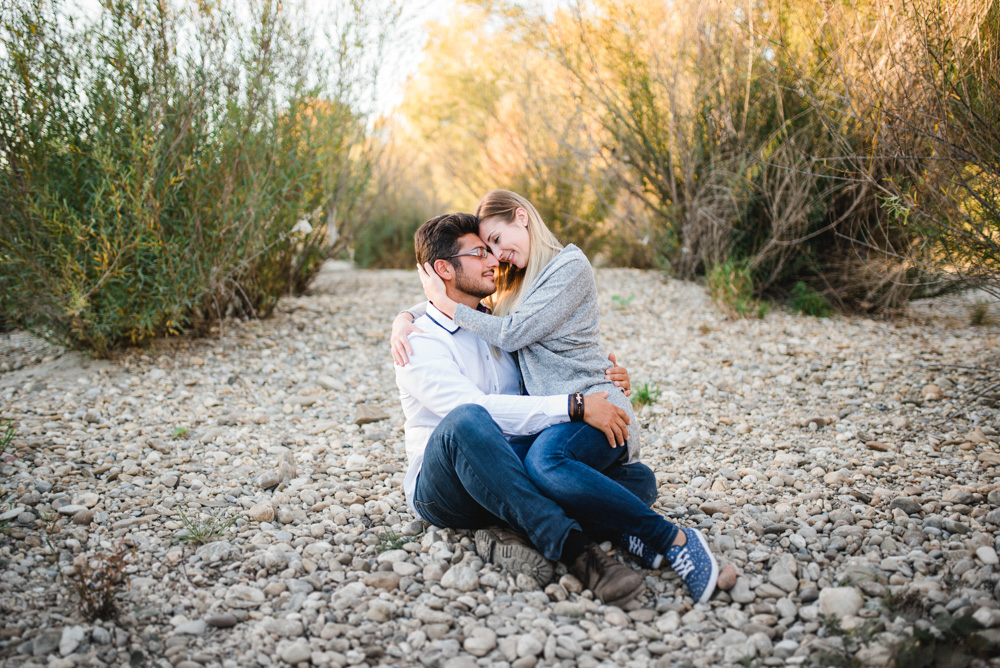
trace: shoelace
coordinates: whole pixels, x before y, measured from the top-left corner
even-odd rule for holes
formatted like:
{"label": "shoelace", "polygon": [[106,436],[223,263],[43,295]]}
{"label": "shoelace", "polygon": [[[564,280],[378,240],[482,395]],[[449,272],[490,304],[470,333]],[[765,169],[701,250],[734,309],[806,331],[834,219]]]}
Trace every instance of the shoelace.
{"label": "shoelace", "polygon": [[678,555],[677,559],[672,563],[672,567],[682,579],[686,578],[696,567],[692,559],[688,550],[685,547]]}
{"label": "shoelace", "polygon": [[641,556],[643,552],[644,545],[642,541],[639,537],[630,535],[628,538],[629,543],[628,545],[628,549],[632,554]]}

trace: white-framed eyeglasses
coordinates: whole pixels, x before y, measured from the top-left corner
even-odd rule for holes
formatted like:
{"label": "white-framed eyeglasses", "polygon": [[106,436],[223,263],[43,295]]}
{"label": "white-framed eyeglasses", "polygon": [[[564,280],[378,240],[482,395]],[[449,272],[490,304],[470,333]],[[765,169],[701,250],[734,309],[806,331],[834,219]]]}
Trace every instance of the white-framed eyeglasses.
{"label": "white-framed eyeglasses", "polygon": [[487,258],[491,251],[484,247],[476,247],[476,248],[460,253],[450,256],[450,258],[465,256],[474,256],[483,259]]}

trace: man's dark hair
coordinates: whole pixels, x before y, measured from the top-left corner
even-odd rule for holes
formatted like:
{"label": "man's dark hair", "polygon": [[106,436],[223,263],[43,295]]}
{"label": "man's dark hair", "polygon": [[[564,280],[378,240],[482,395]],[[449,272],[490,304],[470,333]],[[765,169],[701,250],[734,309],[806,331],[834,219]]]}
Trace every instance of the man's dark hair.
{"label": "man's dark hair", "polygon": [[423,223],[415,233],[414,242],[416,258],[419,264],[429,263],[433,264],[437,259],[446,259],[456,267],[455,259],[451,257],[459,252],[459,246],[458,239],[470,233],[478,235],[478,219],[475,215],[466,213],[451,213],[437,216]]}

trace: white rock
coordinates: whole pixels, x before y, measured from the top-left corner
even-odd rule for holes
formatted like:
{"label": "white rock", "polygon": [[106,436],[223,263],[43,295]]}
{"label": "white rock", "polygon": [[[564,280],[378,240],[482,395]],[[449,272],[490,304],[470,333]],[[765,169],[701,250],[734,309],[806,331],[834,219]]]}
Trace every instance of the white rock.
{"label": "white rock", "polygon": [[441,586],[447,588],[455,589],[459,591],[468,592],[473,590],[479,587],[479,579],[477,573],[469,567],[461,565],[456,565],[447,571],[441,579]]}
{"label": "white rock", "polygon": [[182,635],[202,635],[205,633],[207,626],[206,622],[202,620],[194,620],[181,624],[175,628],[175,633]]}
{"label": "white rock", "polygon": [[466,638],[463,644],[464,649],[470,654],[477,657],[483,657],[493,650],[497,644],[497,635],[493,630],[485,627],[476,627]]}
{"label": "white rock", "polygon": [[304,641],[298,641],[286,645],[279,649],[279,656],[282,661],[291,664],[296,664],[309,661],[311,658],[311,651],[308,642]]}
{"label": "white rock", "polygon": [[819,600],[819,608],[821,613],[828,616],[834,616],[840,618],[856,615],[863,605],[864,601],[861,593],[855,587],[825,587],[820,591]]}
{"label": "white rock", "polygon": [[59,651],[62,656],[67,656],[73,653],[83,642],[88,631],[82,626],[70,626],[63,628],[61,637],[59,643]]}
{"label": "white rock", "polygon": [[985,565],[996,565],[1000,563],[1000,559],[996,551],[993,547],[986,545],[976,548],[976,555]]}

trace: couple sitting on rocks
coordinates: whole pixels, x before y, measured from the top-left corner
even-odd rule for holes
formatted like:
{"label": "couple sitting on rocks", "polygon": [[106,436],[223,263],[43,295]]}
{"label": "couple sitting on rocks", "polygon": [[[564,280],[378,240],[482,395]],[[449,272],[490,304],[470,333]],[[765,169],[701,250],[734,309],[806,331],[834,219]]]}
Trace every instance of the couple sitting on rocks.
{"label": "couple sitting on rocks", "polygon": [[657,494],[653,472],[639,461],[639,436],[628,398],[628,374],[599,345],[597,293],[593,271],[584,253],[574,245],[561,246],[527,199],[502,189],[486,194],[474,215],[459,213],[438,216],[424,223],[414,235],[418,269],[428,302],[398,316],[391,337],[396,376],[406,420],[405,437],[409,465],[404,482],[405,497],[416,516],[437,526],[475,529],[479,556],[513,572],[530,573],[543,587],[553,575],[552,561],[559,560],[604,603],[620,605],[635,597],[643,588],[641,574],[611,558],[595,541],[613,539],[648,568],[658,568],[664,560],[678,573],[697,602],[706,602],[715,589],[719,568],[700,530],[678,528],[650,508]]}

